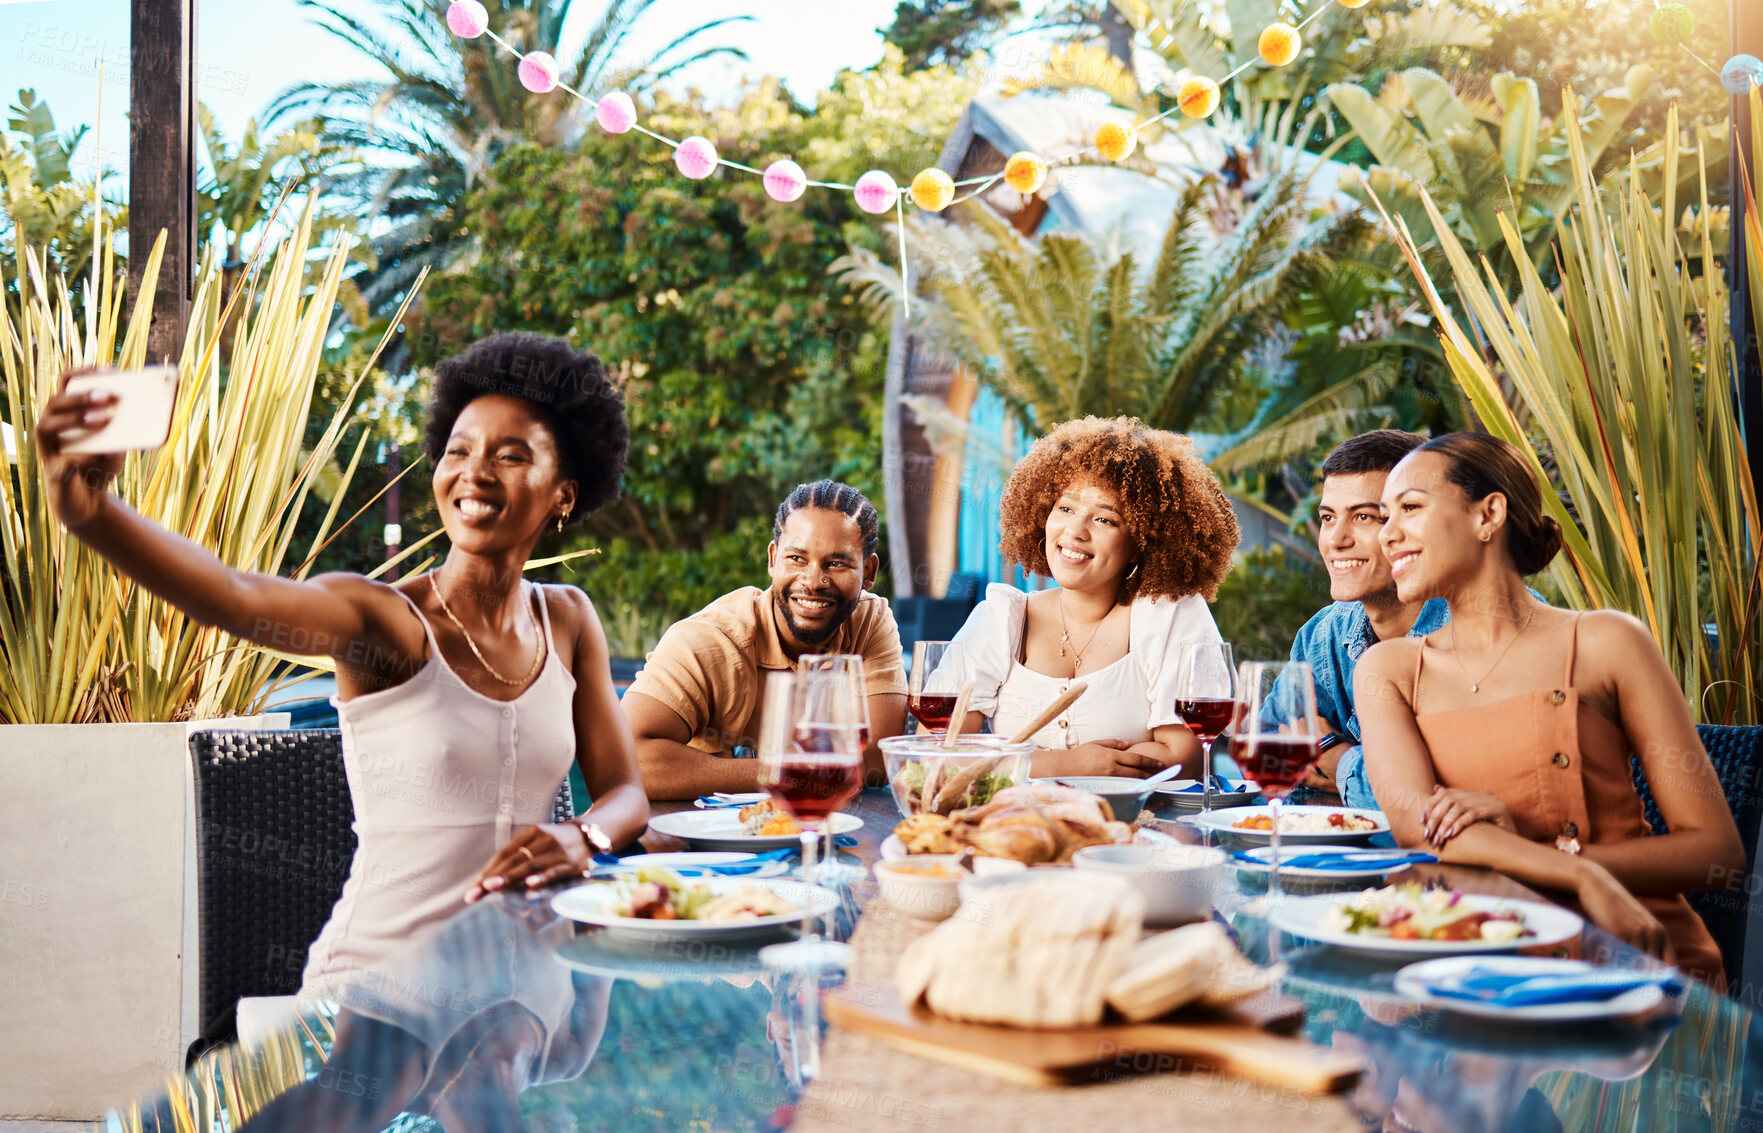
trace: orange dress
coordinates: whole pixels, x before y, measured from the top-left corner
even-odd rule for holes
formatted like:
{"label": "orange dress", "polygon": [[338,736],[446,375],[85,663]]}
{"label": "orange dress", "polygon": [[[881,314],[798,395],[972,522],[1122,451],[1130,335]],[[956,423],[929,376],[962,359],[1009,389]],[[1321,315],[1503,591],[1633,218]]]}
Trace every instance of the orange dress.
{"label": "orange dress", "polygon": [[[1629,771],[1630,744],[1623,730],[1593,707],[1580,701],[1572,681],[1577,639],[1577,616],[1572,624],[1566,668],[1559,687],[1471,708],[1416,714],[1416,722],[1430,752],[1436,778],[1444,787],[1492,792],[1507,807],[1521,837],[1552,846],[1558,836],[1578,838],[1583,845],[1607,844],[1648,837],[1650,830]],[[1683,896],[1636,896],[1667,928],[1680,969],[1718,989],[1725,986],[1720,952],[1706,927]],[[1423,638],[1417,657],[1412,696],[1418,705],[1421,674],[1427,647]]]}

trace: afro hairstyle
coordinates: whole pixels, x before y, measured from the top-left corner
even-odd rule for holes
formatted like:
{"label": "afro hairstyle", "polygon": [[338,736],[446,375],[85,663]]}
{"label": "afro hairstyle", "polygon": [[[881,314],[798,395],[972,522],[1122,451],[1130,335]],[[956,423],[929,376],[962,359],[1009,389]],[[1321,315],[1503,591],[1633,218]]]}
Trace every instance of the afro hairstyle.
{"label": "afro hairstyle", "polygon": [[630,435],[621,392],[610,380],[600,359],[593,352],[577,351],[562,338],[513,331],[477,341],[461,353],[436,364],[424,431],[424,450],[432,463],[440,460],[459,414],[476,398],[494,393],[518,398],[535,407],[555,439],[562,476],[577,483],[576,503],[564,523],[573,523],[619,497]]}

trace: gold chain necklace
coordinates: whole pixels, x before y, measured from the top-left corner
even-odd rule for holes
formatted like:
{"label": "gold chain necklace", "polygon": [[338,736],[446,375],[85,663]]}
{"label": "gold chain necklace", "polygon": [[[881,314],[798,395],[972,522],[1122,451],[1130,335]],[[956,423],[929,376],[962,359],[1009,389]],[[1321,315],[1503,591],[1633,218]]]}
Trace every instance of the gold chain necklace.
{"label": "gold chain necklace", "polygon": [[[446,616],[459,630],[479,662],[494,679],[509,686],[522,686],[528,684],[537,673],[545,655],[545,643],[541,634],[534,662],[523,679],[513,681],[499,673],[488,661],[460,620],[452,612],[437,582],[438,570],[428,574],[431,586]],[[532,615],[529,605],[528,610],[530,620]]]}
{"label": "gold chain necklace", "polygon": [[1469,678],[1469,674],[1461,659],[1456,631],[1456,621],[1451,622],[1451,632],[1453,647],[1453,657],[1466,679],[1470,679],[1470,689],[1473,694],[1479,692],[1479,684],[1489,676],[1534,619],[1534,610],[1514,635],[1479,680]]}
{"label": "gold chain necklace", "polygon": [[[1077,651],[1072,661],[1074,676],[1080,671],[1083,656],[1093,644],[1108,616],[1113,613],[1111,611],[1097,622],[1091,636],[1082,649]],[[1063,603],[1063,590],[1061,590],[1057,600],[1061,624],[1061,642],[1060,657],[1066,657],[1066,645],[1070,640]]]}

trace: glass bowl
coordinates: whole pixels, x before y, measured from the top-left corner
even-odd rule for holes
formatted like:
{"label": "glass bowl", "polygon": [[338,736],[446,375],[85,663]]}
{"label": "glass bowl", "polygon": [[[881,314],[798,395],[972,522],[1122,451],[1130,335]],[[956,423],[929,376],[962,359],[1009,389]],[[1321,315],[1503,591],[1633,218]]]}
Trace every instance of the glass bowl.
{"label": "glass bowl", "polygon": [[917,734],[880,740],[891,790],[902,815],[909,816],[927,811],[946,815],[964,807],[980,805],[989,800],[999,789],[1027,782],[1034,748],[1033,742],[1012,743],[1000,736],[980,734],[958,736],[953,746],[945,747],[940,734]]}

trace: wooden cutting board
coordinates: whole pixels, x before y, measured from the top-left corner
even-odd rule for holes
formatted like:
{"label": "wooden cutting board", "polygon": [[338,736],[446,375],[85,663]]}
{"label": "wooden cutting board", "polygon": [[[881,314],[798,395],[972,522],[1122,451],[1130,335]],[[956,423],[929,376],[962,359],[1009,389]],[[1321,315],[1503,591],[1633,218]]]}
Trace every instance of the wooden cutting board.
{"label": "wooden cutting board", "polygon": [[1293,1025],[1301,1018],[1301,1004],[1284,996],[1261,996],[1227,1013],[1181,1013],[1164,1022],[1110,1024],[1061,1030],[1033,1030],[954,1021],[936,1016],[921,1005],[906,1007],[891,984],[848,985],[825,996],[825,1013],[832,1024],[872,1036],[927,1059],[983,1072],[1018,1084],[1034,1087],[1110,1079],[1133,1074],[1206,1066],[1279,1087],[1315,1093],[1333,1093],[1347,1089],[1365,1067],[1363,1059],[1319,1048],[1301,1039],[1270,1033],[1263,1027]]}

